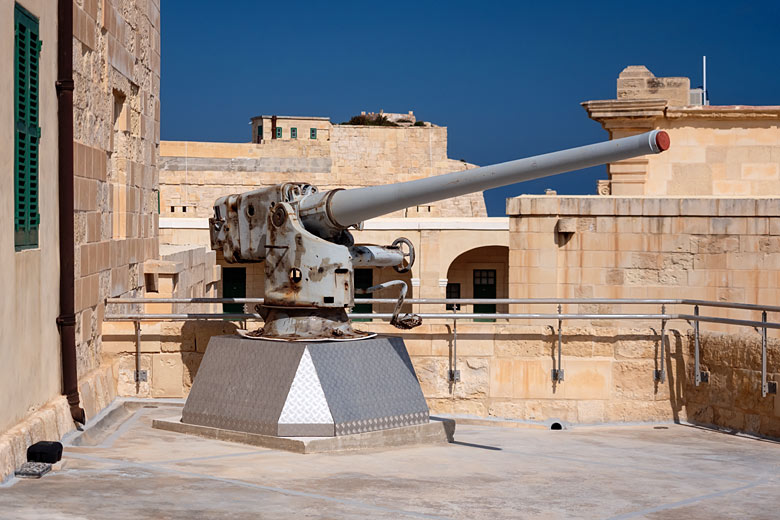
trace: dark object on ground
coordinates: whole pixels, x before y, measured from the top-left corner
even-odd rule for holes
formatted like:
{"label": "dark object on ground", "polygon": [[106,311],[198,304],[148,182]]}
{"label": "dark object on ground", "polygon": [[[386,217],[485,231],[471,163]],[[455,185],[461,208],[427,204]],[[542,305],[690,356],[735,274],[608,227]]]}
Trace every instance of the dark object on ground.
{"label": "dark object on ground", "polygon": [[50,471],[53,464],[41,462],[25,462],[19,469],[15,471],[15,476],[22,478],[39,478]]}
{"label": "dark object on ground", "polygon": [[52,441],[40,441],[28,447],[27,452],[27,458],[28,462],[36,462],[53,464],[59,462],[62,457],[63,447],[60,442]]}

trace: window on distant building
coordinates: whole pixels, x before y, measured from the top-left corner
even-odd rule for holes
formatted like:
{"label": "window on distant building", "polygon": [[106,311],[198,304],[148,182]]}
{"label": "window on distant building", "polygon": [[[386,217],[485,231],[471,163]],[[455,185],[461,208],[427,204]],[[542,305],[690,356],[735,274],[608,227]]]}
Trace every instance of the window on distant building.
{"label": "window on distant building", "polygon": [[259,143],[262,141],[263,135],[263,128],[262,123],[261,123],[257,125],[257,138],[256,142]]}
{"label": "window on distant building", "polygon": [[297,128],[293,127],[292,127],[290,131],[291,133],[291,139],[297,139]]}
{"label": "window on distant building", "polygon": [[[246,298],[246,268],[240,267],[224,267],[222,270],[223,298]],[[240,303],[223,303],[223,313],[235,313],[239,314],[244,312],[244,305]]]}
{"label": "window on distant building", "polygon": [[276,137],[277,139],[281,139],[282,137],[282,128],[280,127],[276,127]]}
{"label": "window on distant building", "polygon": [[38,247],[39,207],[39,150],[40,128],[38,124],[39,96],[39,57],[41,45],[38,19],[19,5],[15,5],[14,19],[15,31],[14,54],[14,110],[15,144],[14,167],[14,241],[16,250],[28,249]]}
{"label": "window on distant building", "polygon": [[[355,289],[366,289],[373,286],[373,270],[370,268],[358,268],[354,270],[354,285]],[[353,313],[362,314],[368,314],[373,312],[373,308],[372,304],[364,304],[356,303],[352,311]],[[368,298],[372,298],[372,293],[366,294],[355,294],[354,296],[356,300]],[[371,321],[371,319],[365,318],[361,318],[355,319],[352,321]]]}
{"label": "window on distant building", "polygon": [[310,128],[310,139],[315,140],[317,139],[317,129],[315,128]]}
{"label": "window on distant building", "polygon": [[[446,299],[457,299],[461,298],[461,287],[460,283],[447,283],[446,288]],[[446,304],[446,310],[460,310],[460,304]]]}

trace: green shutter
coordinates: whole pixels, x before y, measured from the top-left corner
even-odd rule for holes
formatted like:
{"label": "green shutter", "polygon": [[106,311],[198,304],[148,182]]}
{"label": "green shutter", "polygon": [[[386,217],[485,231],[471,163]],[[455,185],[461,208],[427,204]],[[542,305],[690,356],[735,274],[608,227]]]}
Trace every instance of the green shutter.
{"label": "green shutter", "polygon": [[14,230],[15,246],[16,250],[38,247],[39,207],[39,178],[39,147],[40,129],[38,125],[39,117],[39,58],[41,45],[38,20],[22,7],[15,5],[14,95],[15,145],[14,167],[15,195]]}
{"label": "green shutter", "polygon": [[291,130],[291,138],[293,139],[297,139],[297,129],[296,127],[292,127]]}
{"label": "green shutter", "polygon": [[317,137],[317,129],[315,128],[310,128],[310,139],[315,140]]}
{"label": "green shutter", "polygon": [[277,139],[281,139],[282,137],[282,128],[280,127],[276,127],[276,137]]}

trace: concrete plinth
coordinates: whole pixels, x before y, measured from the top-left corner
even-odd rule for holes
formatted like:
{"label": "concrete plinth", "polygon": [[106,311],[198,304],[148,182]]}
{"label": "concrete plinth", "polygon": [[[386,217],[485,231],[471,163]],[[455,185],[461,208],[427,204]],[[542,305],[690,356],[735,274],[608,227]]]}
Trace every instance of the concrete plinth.
{"label": "concrete plinth", "polygon": [[211,339],[183,411],[181,422],[190,425],[268,436],[293,437],[332,437],[429,423],[429,411],[403,341],[397,337],[381,337],[349,342],[284,342],[248,339],[236,336],[216,336]]}
{"label": "concrete plinth", "polygon": [[327,437],[284,437],[241,432],[183,423],[179,416],[168,419],[159,419],[152,421],[153,428],[198,436],[206,438],[239,443],[304,454],[395,447],[452,442],[455,428],[455,420],[434,418],[423,424],[362,433]]}

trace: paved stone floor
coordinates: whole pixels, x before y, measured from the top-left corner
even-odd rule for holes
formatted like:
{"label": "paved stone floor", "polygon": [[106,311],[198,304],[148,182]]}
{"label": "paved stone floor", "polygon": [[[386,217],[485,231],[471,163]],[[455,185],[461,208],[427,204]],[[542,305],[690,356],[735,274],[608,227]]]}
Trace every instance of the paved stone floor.
{"label": "paved stone floor", "polygon": [[9,481],[0,488],[0,518],[45,519],[340,518],[486,518],[674,518],[697,519],[730,518],[776,519],[780,517],[780,444],[679,425],[585,428],[563,431],[459,425],[455,444],[358,453],[301,455],[203,439],[151,429],[151,418],[172,416],[176,410],[171,405],[157,404],[157,408],[141,408],[117,429],[97,438],[92,446],[68,447],[53,472],[39,480]]}

